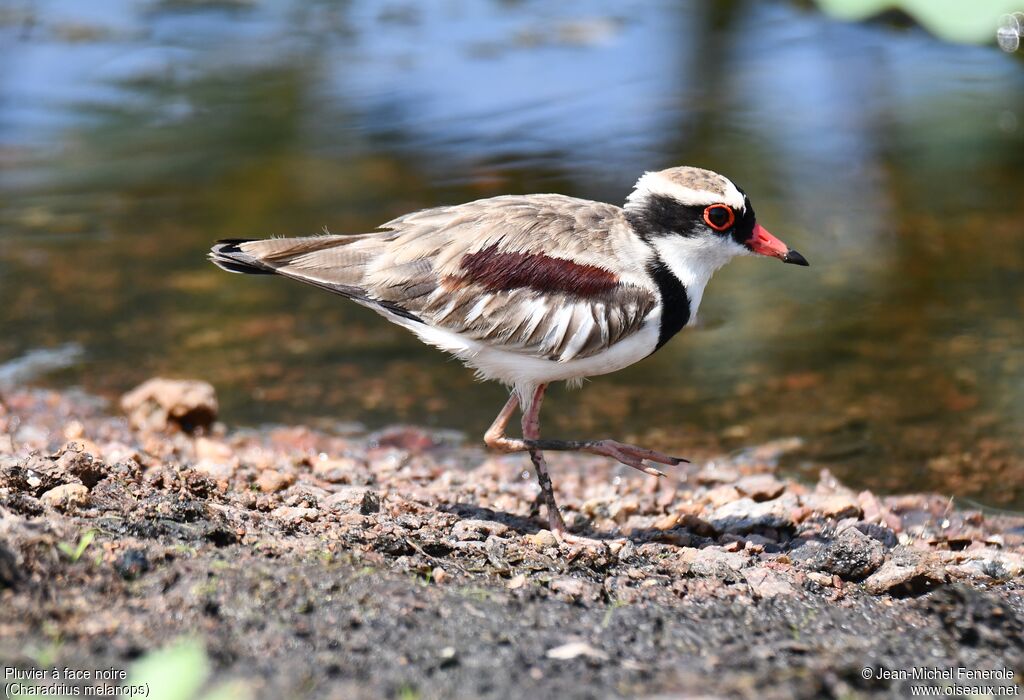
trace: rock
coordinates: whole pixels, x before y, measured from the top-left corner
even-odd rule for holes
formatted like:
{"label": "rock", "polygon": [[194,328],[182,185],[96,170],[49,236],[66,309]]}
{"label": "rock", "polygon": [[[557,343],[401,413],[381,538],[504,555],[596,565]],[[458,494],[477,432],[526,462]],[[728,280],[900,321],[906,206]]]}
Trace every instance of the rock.
{"label": "rock", "polygon": [[634,497],[627,497],[617,499],[608,506],[608,516],[617,523],[621,525],[626,522],[630,515],[636,513],[639,509],[639,501]]}
{"label": "rock", "polygon": [[693,576],[722,580],[728,582],[737,582],[742,580],[741,569],[749,563],[749,557],[736,553],[728,552],[712,547],[701,549],[684,549],[681,558],[688,567],[688,573]]}
{"label": "rock", "polygon": [[825,494],[815,493],[804,496],[801,500],[803,505],[811,509],[815,515],[816,514],[832,519],[857,518],[862,517],[862,510],[855,496],[840,490],[839,492]]}
{"label": "rock", "polygon": [[888,594],[895,596],[920,595],[945,582],[946,578],[943,568],[930,565],[919,556],[905,550],[901,552],[897,551],[893,558],[886,562],[874,573],[863,582],[865,590],[875,595]]}
{"label": "rock", "polygon": [[85,451],[81,443],[75,442],[70,442],[61,449],[56,456],[56,467],[68,477],[82,482],[87,488],[91,488],[107,476],[106,465],[100,460],[95,459],[93,455]]}
{"label": "rock", "polygon": [[1009,552],[1003,552],[994,549],[982,548],[962,553],[962,562],[946,567],[947,571],[954,576],[967,579],[1005,581],[1011,580],[1021,575],[1024,563],[1020,554]]}
{"label": "rock", "polygon": [[796,505],[795,497],[788,495],[776,499],[759,503],[750,498],[742,498],[716,508],[708,519],[710,525],[720,532],[729,532],[737,534],[744,534],[754,530],[771,528],[784,529],[793,527],[792,512]]}
{"label": "rock", "polygon": [[756,598],[769,599],[778,596],[794,595],[798,592],[790,583],[777,572],[767,567],[755,566],[744,570],[743,575],[752,593]]}
{"label": "rock", "polygon": [[580,579],[568,577],[563,577],[555,579],[549,583],[549,589],[553,592],[557,593],[575,600],[581,599],[587,591],[587,582]]}
{"label": "rock", "polygon": [[126,580],[134,580],[144,573],[148,572],[150,568],[150,563],[145,551],[141,549],[129,549],[116,559],[114,565],[115,570]]}
{"label": "rock", "polygon": [[558,546],[558,540],[550,530],[542,529],[536,533],[527,537],[533,546],[539,549],[544,549]]}
{"label": "rock", "polygon": [[881,543],[887,549],[891,549],[898,545],[898,538],[895,532],[887,526],[861,521],[853,525],[857,530]]}
{"label": "rock", "polygon": [[741,498],[739,491],[733,485],[723,485],[710,489],[704,496],[710,504],[715,507],[719,507],[736,501]]}
{"label": "rock", "polygon": [[443,584],[451,579],[451,575],[442,567],[434,567],[431,572],[431,579],[438,584]]}
{"label": "rock", "polygon": [[363,515],[369,515],[380,511],[381,499],[377,494],[367,489],[363,494],[363,495],[360,505],[360,513]]}
{"label": "rock", "polygon": [[823,587],[833,587],[833,575],[812,571],[806,573],[807,579]]}
{"label": "rock", "polygon": [[755,474],[738,479],[735,486],[739,493],[758,502],[767,501],[774,499],[781,495],[785,489],[785,485],[770,474]]}
{"label": "rock", "polygon": [[362,486],[347,486],[339,489],[323,499],[319,504],[321,508],[345,513],[360,509],[364,496],[368,489]]}
{"label": "rock", "polygon": [[817,552],[807,563],[810,568],[837,575],[846,580],[860,581],[875,572],[884,563],[885,551],[880,543],[852,526],[843,530],[821,548]]}
{"label": "rock", "polygon": [[352,483],[354,475],[359,473],[361,465],[357,460],[346,457],[339,458],[317,459],[312,461],[312,470],[315,476],[330,483]]}
{"label": "rock", "polygon": [[198,437],[194,443],[195,454],[197,460],[207,460],[224,463],[231,461],[234,457],[234,450],[227,444],[221,441],[215,440],[205,437]]}
{"label": "rock", "polygon": [[88,500],[89,489],[83,484],[71,483],[73,484],[64,484],[53,488],[47,491],[40,496],[40,500],[45,504],[55,508],[62,509],[77,507],[85,504]]}
{"label": "rock", "polygon": [[315,521],[319,515],[319,511],[314,508],[294,506],[282,506],[271,511],[271,516],[288,523],[297,523],[303,521]]}
{"label": "rock", "polygon": [[680,513],[671,513],[664,516],[655,521],[652,525],[653,529],[662,531],[672,529],[678,522],[680,518]]}
{"label": "rock", "polygon": [[484,540],[489,536],[502,536],[509,530],[508,526],[498,522],[476,519],[458,521],[452,529],[452,536],[456,539],[461,541],[474,540]]}
{"label": "rock", "polygon": [[121,408],[128,416],[130,425],[138,431],[165,432],[179,430],[189,433],[208,430],[216,419],[218,412],[218,404],[213,386],[203,381],[156,378],[147,381],[121,397]]}
{"label": "rock", "polygon": [[195,464],[194,469],[198,472],[212,478],[217,481],[225,481],[231,478],[237,466],[237,460],[235,464],[203,459]]}
{"label": "rock", "polygon": [[380,447],[392,447],[413,453],[419,453],[437,446],[437,442],[432,435],[422,429],[409,426],[400,426],[383,430],[370,438]]}
{"label": "rock", "polygon": [[510,590],[515,590],[524,586],[527,580],[525,574],[518,574],[511,578],[505,586]]}
{"label": "rock", "polygon": [[273,493],[284,490],[290,486],[295,482],[296,478],[294,474],[280,472],[272,470],[264,470],[256,480],[256,484],[261,491],[265,493]]}
{"label": "rock", "polygon": [[546,652],[546,657],[551,659],[562,660],[570,660],[583,656],[603,661],[607,661],[609,658],[608,654],[584,642],[578,641],[569,643],[550,649]]}

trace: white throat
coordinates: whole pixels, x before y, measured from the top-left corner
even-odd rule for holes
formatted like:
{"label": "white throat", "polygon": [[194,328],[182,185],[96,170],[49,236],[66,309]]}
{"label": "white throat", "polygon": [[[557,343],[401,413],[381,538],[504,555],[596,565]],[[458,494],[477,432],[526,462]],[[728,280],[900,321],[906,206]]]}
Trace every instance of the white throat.
{"label": "white throat", "polygon": [[742,254],[742,250],[723,241],[701,236],[691,237],[676,235],[655,237],[652,244],[668,269],[685,285],[690,306],[690,322],[694,322],[706,286],[715,271],[722,267],[738,254]]}

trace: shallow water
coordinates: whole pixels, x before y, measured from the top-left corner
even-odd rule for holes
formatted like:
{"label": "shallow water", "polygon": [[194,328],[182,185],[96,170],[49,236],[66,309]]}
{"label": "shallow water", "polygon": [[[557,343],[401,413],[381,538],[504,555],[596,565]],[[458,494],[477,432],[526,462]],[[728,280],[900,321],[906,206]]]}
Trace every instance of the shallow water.
{"label": "shallow water", "polygon": [[403,420],[481,433],[504,399],[501,387],[474,384],[471,373],[363,309],[288,281],[226,275],[203,261],[210,242],[225,237],[365,231],[405,211],[503,193],[552,191],[620,203],[640,172],[685,162],[726,172],[750,194],[762,223],[809,258],[808,269],[740,259],[715,276],[701,308],[702,323],[635,368],[592,381],[579,393],[554,392],[546,410],[546,433],[571,437],[610,434],[696,455],[787,435],[802,436],[807,445],[788,467],[813,472],[825,465],[852,484],[891,490],[927,488],[997,506],[1024,505],[1024,230],[1024,73],[1019,55],[940,42],[918,29],[842,23],[791,4],[580,2],[325,3],[321,2],[117,2],[7,5],[0,22],[0,361],[77,343],[77,362],[40,380],[58,386],[73,383],[113,395],[156,373],[213,380],[231,423],[323,419],[383,423]]}

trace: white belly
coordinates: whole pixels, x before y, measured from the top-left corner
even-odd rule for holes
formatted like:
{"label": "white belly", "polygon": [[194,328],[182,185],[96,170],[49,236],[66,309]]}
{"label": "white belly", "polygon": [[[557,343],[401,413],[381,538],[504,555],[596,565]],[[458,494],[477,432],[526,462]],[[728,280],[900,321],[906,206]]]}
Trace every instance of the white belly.
{"label": "white belly", "polygon": [[652,353],[656,348],[660,330],[660,313],[654,311],[638,331],[598,354],[561,362],[509,351],[473,340],[443,329],[433,328],[413,321],[392,319],[416,333],[423,341],[452,353],[477,372],[478,377],[517,386],[530,386],[562,380],[577,382],[586,377],[610,373],[635,363]]}

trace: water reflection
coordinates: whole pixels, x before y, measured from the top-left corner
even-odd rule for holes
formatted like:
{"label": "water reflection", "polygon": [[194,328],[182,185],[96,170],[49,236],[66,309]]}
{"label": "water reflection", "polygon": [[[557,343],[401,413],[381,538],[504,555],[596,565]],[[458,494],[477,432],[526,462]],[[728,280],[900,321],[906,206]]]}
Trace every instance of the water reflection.
{"label": "water reflection", "polygon": [[503,399],[500,387],[474,386],[468,372],[362,309],[284,281],[229,277],[202,262],[208,242],[219,237],[365,230],[408,210],[508,192],[556,191],[619,202],[640,171],[681,163],[702,164],[732,175],[751,194],[761,220],[814,261],[806,272],[754,260],[739,260],[716,277],[702,307],[703,323],[636,368],[592,382],[579,396],[553,395],[549,425],[567,434],[612,433],[689,454],[793,433],[809,443],[792,469],[829,467],[856,484],[893,489],[927,487],[998,503],[1023,504],[1024,435],[1018,417],[1024,410],[1024,233],[1020,231],[1024,84],[1020,61],[993,48],[944,45],[920,31],[840,23],[786,3],[515,3],[119,2],[13,4],[0,19],[0,219],[0,358],[76,341],[85,349],[84,361],[49,378],[113,394],[154,373],[201,376],[216,382],[232,422],[333,417],[372,423],[407,419],[481,432]]}

